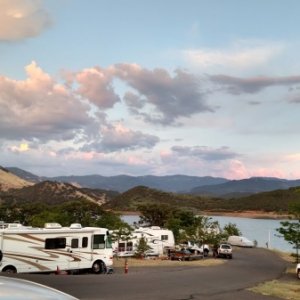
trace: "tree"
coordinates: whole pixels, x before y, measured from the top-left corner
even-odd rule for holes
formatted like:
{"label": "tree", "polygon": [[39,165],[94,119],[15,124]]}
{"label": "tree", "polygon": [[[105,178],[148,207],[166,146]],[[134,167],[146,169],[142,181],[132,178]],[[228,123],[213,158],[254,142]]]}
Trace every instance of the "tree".
{"label": "tree", "polygon": [[226,224],[223,229],[223,230],[227,236],[238,236],[242,235],[241,231],[238,228],[236,224],[229,222],[231,223]]}
{"label": "tree", "polygon": [[138,242],[135,254],[138,257],[143,257],[145,256],[145,252],[150,249],[152,248],[147,244],[147,241],[145,237],[141,237]]}
{"label": "tree", "polygon": [[138,208],[141,214],[140,219],[141,219],[141,223],[143,223],[148,226],[157,226],[164,227],[166,224],[168,220],[172,215],[174,211],[174,210],[170,205],[164,204],[159,204],[153,203],[155,204],[144,205],[140,205]]}
{"label": "tree", "polygon": [[300,203],[296,203],[291,205],[290,204],[289,211],[292,216],[290,219],[292,221],[284,221],[280,222],[282,226],[276,230],[281,234],[282,234],[285,240],[291,244],[296,251],[296,260],[298,264],[299,259],[300,237]]}

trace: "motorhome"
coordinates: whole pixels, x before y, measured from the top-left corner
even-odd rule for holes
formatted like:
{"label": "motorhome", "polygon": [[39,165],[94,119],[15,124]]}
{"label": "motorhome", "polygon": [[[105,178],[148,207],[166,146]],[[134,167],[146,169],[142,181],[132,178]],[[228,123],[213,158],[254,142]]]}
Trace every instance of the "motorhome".
{"label": "motorhome", "polygon": [[227,242],[232,245],[235,246],[243,247],[247,247],[251,248],[255,246],[253,241],[251,241],[245,237],[241,236],[229,236]]}
{"label": "motorhome", "polygon": [[151,248],[146,254],[151,255],[160,256],[164,254],[167,254],[167,250],[175,247],[175,242],[174,235],[172,231],[167,229],[163,229],[158,226],[153,226],[149,227],[141,227],[134,230],[131,234],[130,239],[126,240],[121,240],[113,242],[114,253],[118,256],[122,257],[127,256],[133,256],[135,253],[140,239],[144,237],[149,247]]}
{"label": "motorhome", "polygon": [[24,226],[20,224],[14,223],[2,225],[0,232],[0,248],[2,255],[2,259],[0,262],[0,272],[28,273],[39,272],[68,271],[84,269],[90,269],[95,273],[100,273],[105,272],[108,268],[111,269],[113,262],[113,257],[112,246],[107,228],[89,227],[83,227],[77,223],[73,224],[69,227],[63,227],[57,223],[47,223],[44,228],[36,228]]}

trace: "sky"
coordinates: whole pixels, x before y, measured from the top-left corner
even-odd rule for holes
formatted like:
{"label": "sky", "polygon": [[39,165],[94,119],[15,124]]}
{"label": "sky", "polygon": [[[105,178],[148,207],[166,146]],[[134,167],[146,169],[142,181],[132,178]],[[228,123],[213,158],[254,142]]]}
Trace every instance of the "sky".
{"label": "sky", "polygon": [[0,0],[0,165],[4,167],[17,167],[41,176],[78,175],[98,174],[105,176],[124,174],[135,176],[152,175],[164,176],[177,174],[222,177],[229,179],[241,179],[257,176],[300,179],[300,17],[300,1],[292,0],[107,0]]}

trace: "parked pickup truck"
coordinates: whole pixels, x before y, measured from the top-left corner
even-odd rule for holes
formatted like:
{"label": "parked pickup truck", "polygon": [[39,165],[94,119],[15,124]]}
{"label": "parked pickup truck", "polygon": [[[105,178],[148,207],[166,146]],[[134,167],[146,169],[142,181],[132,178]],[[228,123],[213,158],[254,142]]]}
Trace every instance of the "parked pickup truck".
{"label": "parked pickup truck", "polygon": [[300,278],[300,263],[298,263],[296,267],[296,273],[299,280]]}

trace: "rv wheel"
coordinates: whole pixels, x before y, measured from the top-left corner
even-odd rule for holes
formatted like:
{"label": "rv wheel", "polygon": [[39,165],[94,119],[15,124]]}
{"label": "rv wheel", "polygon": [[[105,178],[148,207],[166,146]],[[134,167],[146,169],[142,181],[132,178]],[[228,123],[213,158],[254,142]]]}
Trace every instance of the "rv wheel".
{"label": "rv wheel", "polygon": [[9,266],[5,267],[2,271],[2,272],[11,273],[17,273],[17,271],[15,267],[13,266]]}
{"label": "rv wheel", "polygon": [[105,264],[101,261],[97,261],[93,263],[92,269],[93,273],[97,274],[104,273],[105,273],[106,269],[106,268]]}

